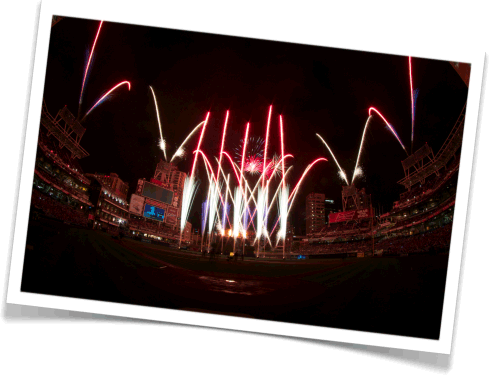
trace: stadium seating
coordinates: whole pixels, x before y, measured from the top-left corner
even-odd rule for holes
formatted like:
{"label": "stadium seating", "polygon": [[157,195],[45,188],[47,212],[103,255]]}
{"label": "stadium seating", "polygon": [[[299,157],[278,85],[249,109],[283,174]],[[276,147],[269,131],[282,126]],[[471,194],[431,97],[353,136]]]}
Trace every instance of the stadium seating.
{"label": "stadium seating", "polygon": [[35,207],[43,211],[46,216],[61,220],[65,222],[86,227],[88,226],[88,213],[83,211],[78,210],[68,205],[62,203],[41,193],[35,189],[33,189],[32,196],[32,200],[31,204]]}

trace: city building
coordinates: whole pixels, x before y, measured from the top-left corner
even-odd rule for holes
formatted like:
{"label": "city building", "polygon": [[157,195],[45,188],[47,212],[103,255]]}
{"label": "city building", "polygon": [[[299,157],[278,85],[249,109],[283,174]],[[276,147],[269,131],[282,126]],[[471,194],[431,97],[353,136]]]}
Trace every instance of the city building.
{"label": "city building", "polygon": [[319,231],[325,224],[325,195],[320,193],[310,193],[306,199],[306,231],[307,235]]}
{"label": "city building", "polygon": [[183,232],[182,235],[182,241],[183,245],[185,243],[190,244],[192,239],[192,226],[190,222],[187,222]]}
{"label": "city building", "polygon": [[93,228],[107,231],[113,233],[119,232],[121,228],[127,228],[129,216],[129,205],[127,201],[128,188],[128,184],[120,179],[117,174],[113,173],[107,175],[97,173],[93,174],[84,175],[91,180],[89,197],[91,201],[95,203],[95,209],[89,218]]}
{"label": "city building", "polygon": [[[153,177],[148,181],[144,178],[138,180],[135,193],[131,195],[130,203],[129,207],[130,219],[129,227],[132,234],[136,236],[149,236],[154,237],[158,240],[169,241],[178,241],[180,238],[180,216],[182,204],[182,196],[186,174],[178,170],[176,166],[171,163],[160,160],[156,167]],[[191,242],[191,224],[188,222],[182,233],[182,242]]]}
{"label": "city building", "polygon": [[329,214],[335,213],[339,211],[340,211],[340,207],[336,201],[332,199],[325,199],[324,203],[326,220],[325,224],[328,224],[328,219]]}
{"label": "city building", "polygon": [[114,173],[107,175],[96,173],[94,174],[86,174],[87,177],[96,179],[103,184],[105,188],[109,189],[115,196],[123,200],[127,200],[129,188],[129,184],[125,182],[119,178],[118,174]]}

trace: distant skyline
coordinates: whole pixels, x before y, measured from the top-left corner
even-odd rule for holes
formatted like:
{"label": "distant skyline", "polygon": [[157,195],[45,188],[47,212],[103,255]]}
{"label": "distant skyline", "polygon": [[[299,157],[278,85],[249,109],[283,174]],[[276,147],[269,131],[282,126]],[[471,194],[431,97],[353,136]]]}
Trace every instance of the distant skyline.
{"label": "distant skyline", "polygon": [[[294,155],[290,184],[294,186],[306,166],[317,157],[327,157],[329,162],[316,165],[302,187],[289,217],[297,229],[306,225],[304,215],[306,194],[313,192],[323,193],[340,204],[342,182],[337,174],[337,168],[328,151],[315,134],[319,134],[326,140],[350,179],[355,165],[358,150],[369,107],[376,107],[393,126],[409,151],[411,132],[411,102],[408,57],[249,39],[104,22],[94,52],[92,65],[85,86],[81,112],[81,118],[102,94],[119,82],[126,80],[131,81],[131,90],[123,89],[93,110],[81,124],[87,129],[80,143],[91,155],[79,162],[85,172],[117,173],[130,187],[129,194],[134,193],[138,178],[152,178],[157,163],[164,155],[157,145],[160,137],[150,84],[153,88],[158,101],[163,134],[167,141],[170,155],[195,125],[203,120],[208,110],[211,114],[202,147],[208,156],[218,155],[222,127],[226,111],[231,111],[225,149],[231,152],[239,145],[247,122],[251,123],[250,136],[264,136],[269,105],[273,105],[270,152],[280,153],[278,117],[281,113],[284,119],[286,152]],[[449,133],[466,101],[467,87],[452,66],[447,62],[429,59],[412,58],[413,87],[419,92],[416,104],[414,151],[426,142],[437,152]],[[55,113],[65,105],[76,115],[85,66],[99,25],[99,21],[65,18],[52,28],[46,75],[44,98],[50,112]],[[386,212],[404,189],[396,182],[403,177],[401,162],[407,155],[381,120],[376,117],[369,128],[361,163],[365,175],[355,185],[372,195],[373,206],[382,205]],[[205,195],[206,177],[201,163],[199,173],[202,183],[189,218],[194,227],[199,227],[200,205]],[[189,156],[177,166],[182,171],[189,172],[193,158]],[[197,143],[197,137],[188,143],[191,150]]]}

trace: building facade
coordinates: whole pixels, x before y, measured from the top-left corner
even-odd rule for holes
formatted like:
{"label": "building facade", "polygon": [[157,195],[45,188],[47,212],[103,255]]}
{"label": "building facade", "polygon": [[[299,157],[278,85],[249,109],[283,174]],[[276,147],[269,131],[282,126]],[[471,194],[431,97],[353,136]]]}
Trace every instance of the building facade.
{"label": "building facade", "polygon": [[325,195],[320,193],[310,193],[306,199],[306,231],[307,235],[319,231],[325,224]]}
{"label": "building facade", "polygon": [[127,228],[129,216],[129,205],[127,201],[128,188],[128,184],[120,179],[117,174],[113,173],[107,175],[95,173],[97,174],[86,174],[87,178],[91,179],[90,190],[90,200],[95,203],[95,208],[93,216],[93,228],[107,231],[113,233],[118,232],[120,229]]}

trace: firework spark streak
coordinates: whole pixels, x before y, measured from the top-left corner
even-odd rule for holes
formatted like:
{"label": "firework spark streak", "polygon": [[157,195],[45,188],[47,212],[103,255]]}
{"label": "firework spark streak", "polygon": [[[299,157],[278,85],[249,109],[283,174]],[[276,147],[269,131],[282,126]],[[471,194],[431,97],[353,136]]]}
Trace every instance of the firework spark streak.
{"label": "firework spark streak", "polygon": [[[289,206],[287,213],[289,214],[293,205],[294,201],[296,197],[302,182],[308,173],[315,164],[321,161],[329,161],[325,158],[318,158],[310,164],[307,167],[304,171],[301,177],[293,190],[289,196],[289,200],[288,198],[289,204],[288,202]],[[277,226],[280,220],[281,216],[279,216],[271,232],[270,233],[272,234]]]}
{"label": "firework spark streak", "polygon": [[283,258],[285,254],[285,240],[287,228],[288,210],[288,204],[289,186],[286,186],[284,176],[285,178],[284,157],[284,141],[283,122],[281,114],[280,117],[280,124],[281,146],[282,182],[281,195],[280,193],[279,203],[280,225],[278,233],[277,238],[283,240]]}
{"label": "firework spark streak", "polygon": [[233,226],[234,250],[235,250],[236,239],[240,234],[242,229],[241,226],[241,222],[243,210],[244,202],[242,192],[240,188],[236,186],[234,194],[235,196],[234,201]]}
{"label": "firework spark streak", "polygon": [[[207,215],[209,206],[208,201],[209,200],[206,200],[202,202],[201,207],[201,234],[204,234],[205,232],[207,220]],[[204,236],[203,235],[201,240],[203,240]]]}
{"label": "firework spark streak", "polygon": [[392,133],[396,138],[404,150],[407,154],[408,157],[408,152],[407,152],[405,147],[397,133],[394,129],[392,125],[389,123],[388,122],[376,108],[372,107],[370,107],[368,112],[371,117],[371,111],[375,111],[383,120]]}
{"label": "firework spark streak", "polygon": [[[225,217],[229,216],[228,215],[229,210],[230,206],[228,203],[229,182],[229,180],[230,176],[229,173],[225,180],[225,184],[228,189],[225,190],[225,201],[223,206],[222,204],[222,221],[221,219],[223,233],[223,235],[226,230],[226,221]],[[220,169],[222,168],[219,165]]]}
{"label": "firework spark streak", "polygon": [[215,226],[217,218],[218,209],[219,205],[219,191],[221,190],[221,186],[216,183],[212,181],[210,185],[209,202],[209,212],[208,227],[208,231],[209,243],[211,243],[211,239],[213,230]]}
{"label": "firework spark streak", "polygon": [[256,216],[257,220],[256,237],[258,240],[262,236],[264,224],[265,208],[265,198],[267,190],[266,187],[259,186],[258,190],[257,201],[256,210],[257,214]]}
{"label": "firework spark streak", "polygon": [[151,86],[149,86],[153,95],[155,106],[157,117],[159,128],[161,138],[160,141],[160,147],[164,153],[165,161],[167,161],[166,150],[166,144],[164,139],[163,136],[160,118],[157,100],[153,89]]}
{"label": "firework spark streak", "polygon": [[370,115],[367,120],[365,125],[362,137],[361,142],[359,149],[355,167],[353,174],[351,185],[352,185],[356,177],[357,175],[358,177],[358,166],[362,150],[365,137],[366,131],[370,122],[372,118],[372,115]]}
{"label": "firework spark streak", "polygon": [[82,83],[82,85],[79,102],[79,106],[78,113],[80,113],[80,108],[81,106],[84,89],[89,68],[92,60],[93,54],[95,47],[103,22],[104,21],[100,21],[99,27],[93,45],[87,64],[84,75]]}
{"label": "firework spark streak", "polygon": [[183,157],[185,154],[185,150],[184,146],[186,143],[192,136],[205,122],[204,120],[203,122],[199,123],[189,134],[180,146],[176,151],[172,157],[170,161],[171,162],[173,162],[174,158]]}
{"label": "firework spark streak", "polygon": [[[210,184],[213,182],[218,185],[218,176],[214,176],[212,169],[212,167],[208,159],[202,150],[197,150],[193,152],[197,155],[201,155],[205,163],[205,166],[208,178]],[[222,205],[225,203],[221,194],[221,189],[217,190]],[[221,166],[219,166],[219,170],[224,174],[223,170],[222,170]],[[229,186],[227,182],[227,188],[229,192]],[[229,223],[230,222],[228,218],[227,218]],[[209,197],[209,193],[208,191],[208,195]],[[218,216],[218,220],[219,222],[219,218]]]}
{"label": "firework spark streak", "polygon": [[[279,208],[280,222],[279,230],[277,236],[278,241],[282,239],[285,243],[287,229],[288,209],[288,205],[289,185],[281,187],[281,191],[278,204]],[[283,251],[284,253],[284,248]]]}
{"label": "firework spark streak", "polygon": [[348,185],[348,179],[345,172],[341,167],[338,162],[330,148],[323,138],[317,133],[318,134],[316,134],[325,145],[330,153],[334,160],[337,165],[339,171],[339,175]]}
{"label": "firework spark streak", "polygon": [[[204,122],[203,129],[202,127],[201,133],[196,151],[199,151],[200,149],[201,144],[206,127],[207,123],[209,118],[210,112],[208,112],[206,118]],[[191,176],[192,178],[194,176],[195,168],[197,160],[198,154],[196,153],[193,164],[190,177]]]}
{"label": "firework spark streak", "polygon": [[182,197],[181,222],[180,220],[180,229],[179,248],[182,240],[182,234],[187,222],[189,215],[199,183],[195,181],[193,176],[189,177],[185,177],[184,186]]}
{"label": "firework spark streak", "polygon": [[[265,142],[263,138],[253,136],[248,138],[247,143],[247,157],[254,156],[258,158],[263,158],[263,151]],[[237,159],[241,159],[243,147],[244,139],[240,139],[239,146],[234,148],[235,155]]]}
{"label": "firework spark streak", "polygon": [[[263,172],[266,171],[267,152],[269,135],[270,124],[272,109],[272,105],[270,105],[268,119],[267,123],[266,136],[264,150],[264,152]],[[262,184],[263,186],[264,184],[265,178],[263,175]]]}
{"label": "firework spark streak", "polygon": [[225,141],[227,125],[229,116],[229,111],[227,111],[224,125],[222,139],[220,152],[216,176],[219,177],[219,169],[221,168],[222,156]]}
{"label": "firework spark streak", "polygon": [[128,91],[130,91],[131,87],[131,85],[129,81],[125,81],[121,82],[115,86],[107,92],[95,103],[85,115],[83,119],[82,120],[86,118],[93,109],[103,101],[115,90],[122,85],[127,84],[128,86]]}
{"label": "firework spark streak", "polygon": [[313,166],[317,163],[321,161],[329,161],[325,158],[317,158],[317,159],[313,161],[310,165],[308,165],[300,179],[291,193],[289,197],[290,205],[288,212],[290,211],[293,204],[295,198],[303,180]]}
{"label": "firework spark streak", "polygon": [[[268,190],[265,186],[266,173],[267,161],[267,151],[268,145],[270,124],[272,111],[272,105],[270,105],[269,110],[266,132],[263,163],[261,188],[258,193],[258,198],[257,203],[261,202],[260,205],[257,205],[257,218],[258,224],[256,233],[262,235],[262,233],[267,234],[266,228],[267,218],[263,216],[266,214],[268,194],[267,195]],[[258,246],[257,255],[260,251],[260,236],[257,236]],[[259,219],[261,224],[259,227]],[[265,243],[264,245],[264,251],[265,249]]]}

